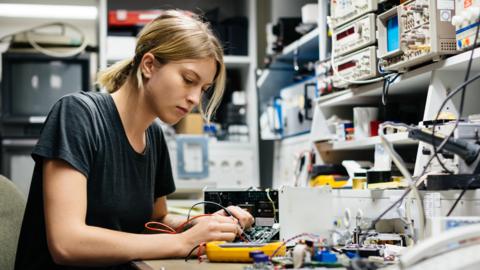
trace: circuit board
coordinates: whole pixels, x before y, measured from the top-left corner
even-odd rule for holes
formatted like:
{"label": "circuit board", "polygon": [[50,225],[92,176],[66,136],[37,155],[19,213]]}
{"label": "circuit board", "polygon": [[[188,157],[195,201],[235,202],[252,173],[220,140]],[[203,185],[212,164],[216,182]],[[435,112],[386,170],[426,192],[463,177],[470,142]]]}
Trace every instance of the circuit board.
{"label": "circuit board", "polygon": [[[261,190],[204,190],[204,201],[211,201],[219,204],[225,207],[232,205],[238,206],[249,212],[255,219],[255,226],[265,227],[266,226],[270,227],[279,222],[278,207],[278,191],[276,190],[265,191]],[[206,214],[217,212],[220,208],[214,205],[206,204],[204,210]]]}
{"label": "circuit board", "polygon": [[257,243],[268,243],[272,241],[273,240],[278,240],[278,236],[280,229],[280,228],[279,224],[274,224],[272,227],[268,226],[255,226],[251,228],[244,231],[246,240],[250,242]]}

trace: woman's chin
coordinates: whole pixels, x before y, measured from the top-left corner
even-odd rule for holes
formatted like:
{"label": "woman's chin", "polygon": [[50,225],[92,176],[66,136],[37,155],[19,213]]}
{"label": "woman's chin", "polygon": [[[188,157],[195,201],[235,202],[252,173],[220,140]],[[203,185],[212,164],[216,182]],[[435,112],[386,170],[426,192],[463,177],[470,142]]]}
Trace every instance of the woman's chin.
{"label": "woman's chin", "polygon": [[183,117],[174,116],[162,117],[158,116],[159,119],[163,122],[169,125],[174,125],[178,123]]}

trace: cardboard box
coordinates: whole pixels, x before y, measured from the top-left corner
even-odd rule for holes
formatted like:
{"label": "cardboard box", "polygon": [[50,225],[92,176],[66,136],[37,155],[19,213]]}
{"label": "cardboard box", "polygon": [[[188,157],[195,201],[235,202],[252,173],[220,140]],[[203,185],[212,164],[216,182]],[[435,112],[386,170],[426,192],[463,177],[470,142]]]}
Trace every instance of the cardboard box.
{"label": "cardboard box", "polygon": [[204,122],[202,117],[201,114],[197,113],[190,113],[185,117],[178,123],[175,126],[176,132],[179,134],[203,134],[203,128]]}

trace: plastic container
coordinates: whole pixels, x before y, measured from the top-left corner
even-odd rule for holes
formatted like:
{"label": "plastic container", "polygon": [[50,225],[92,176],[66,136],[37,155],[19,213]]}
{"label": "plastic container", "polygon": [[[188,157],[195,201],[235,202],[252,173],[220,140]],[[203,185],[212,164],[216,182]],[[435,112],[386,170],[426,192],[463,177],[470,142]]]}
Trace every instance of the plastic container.
{"label": "plastic container", "polygon": [[253,259],[254,256],[259,255],[264,255],[264,252],[259,250],[253,250],[255,251],[250,251],[249,253],[249,257]]}
{"label": "plastic container", "polygon": [[269,270],[274,269],[272,264],[270,263],[270,259],[267,255],[263,254],[255,254],[257,255],[253,255],[253,268],[251,269],[260,270]]}
{"label": "plastic container", "polygon": [[367,181],[367,176],[366,172],[355,172],[352,181],[352,189],[366,189]]}

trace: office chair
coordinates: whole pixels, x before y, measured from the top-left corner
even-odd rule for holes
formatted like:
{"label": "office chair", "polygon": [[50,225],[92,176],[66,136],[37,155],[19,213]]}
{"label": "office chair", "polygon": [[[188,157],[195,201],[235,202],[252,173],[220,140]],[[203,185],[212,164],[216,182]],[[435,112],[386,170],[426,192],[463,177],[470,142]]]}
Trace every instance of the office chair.
{"label": "office chair", "polygon": [[20,230],[22,223],[26,202],[25,197],[13,183],[13,182],[1,175],[0,176],[0,254],[0,269],[5,270],[13,270],[14,268],[15,258]]}

